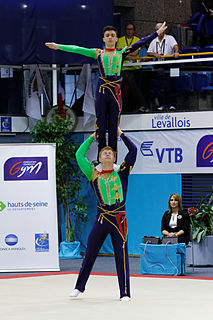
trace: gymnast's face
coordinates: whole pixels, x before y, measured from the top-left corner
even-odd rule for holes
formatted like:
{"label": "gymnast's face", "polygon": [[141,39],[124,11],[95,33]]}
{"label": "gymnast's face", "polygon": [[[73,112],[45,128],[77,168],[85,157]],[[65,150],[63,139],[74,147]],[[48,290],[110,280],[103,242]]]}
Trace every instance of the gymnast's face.
{"label": "gymnast's face", "polygon": [[115,45],[118,39],[117,36],[116,32],[113,30],[109,30],[105,31],[104,35],[103,40],[105,44],[106,48],[115,48]]}
{"label": "gymnast's face", "polygon": [[115,157],[113,151],[109,149],[106,149],[102,151],[99,157],[99,161],[103,164],[109,163],[113,164],[115,161]]}

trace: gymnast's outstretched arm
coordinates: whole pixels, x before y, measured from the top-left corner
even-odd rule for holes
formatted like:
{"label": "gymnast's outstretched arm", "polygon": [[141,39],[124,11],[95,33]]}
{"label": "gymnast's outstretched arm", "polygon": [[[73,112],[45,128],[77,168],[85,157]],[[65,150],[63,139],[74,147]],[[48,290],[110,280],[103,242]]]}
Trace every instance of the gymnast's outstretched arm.
{"label": "gymnast's outstretched arm", "polygon": [[59,44],[52,42],[46,42],[45,45],[49,48],[55,50],[60,50],[69,52],[79,54],[92,58],[96,59],[97,55],[97,53],[96,53],[98,49],[93,49],[95,48],[90,49],[74,45],[67,45]]}

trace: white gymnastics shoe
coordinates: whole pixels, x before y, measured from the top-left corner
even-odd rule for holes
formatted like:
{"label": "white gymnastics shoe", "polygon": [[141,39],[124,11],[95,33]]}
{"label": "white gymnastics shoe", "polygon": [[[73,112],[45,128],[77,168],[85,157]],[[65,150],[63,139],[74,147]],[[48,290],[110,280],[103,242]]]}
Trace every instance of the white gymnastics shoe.
{"label": "white gymnastics shoe", "polygon": [[128,296],[122,296],[124,297],[120,298],[120,301],[130,301],[132,299]]}
{"label": "white gymnastics shoe", "polygon": [[78,296],[81,292],[77,289],[75,289],[68,295],[71,297],[78,297]]}

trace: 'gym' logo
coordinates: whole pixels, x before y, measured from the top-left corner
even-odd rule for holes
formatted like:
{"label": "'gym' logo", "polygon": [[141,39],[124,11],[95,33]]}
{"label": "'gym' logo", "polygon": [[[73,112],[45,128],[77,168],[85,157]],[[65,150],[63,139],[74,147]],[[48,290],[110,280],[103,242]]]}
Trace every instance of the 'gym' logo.
{"label": "'gym' logo", "polygon": [[213,167],[213,135],[204,135],[199,141],[197,145],[197,167]]}

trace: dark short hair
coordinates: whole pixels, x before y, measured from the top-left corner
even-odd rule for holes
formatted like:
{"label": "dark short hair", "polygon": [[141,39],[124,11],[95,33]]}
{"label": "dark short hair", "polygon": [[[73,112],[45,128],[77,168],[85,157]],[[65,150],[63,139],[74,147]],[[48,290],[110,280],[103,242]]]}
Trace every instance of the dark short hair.
{"label": "dark short hair", "polygon": [[103,30],[103,37],[106,31],[111,31],[112,30],[116,32],[116,36],[118,33],[117,29],[113,26],[108,25],[104,27]]}
{"label": "dark short hair", "polygon": [[125,31],[128,25],[132,25],[135,32],[136,29],[135,24],[131,22],[127,23],[125,25]]}

